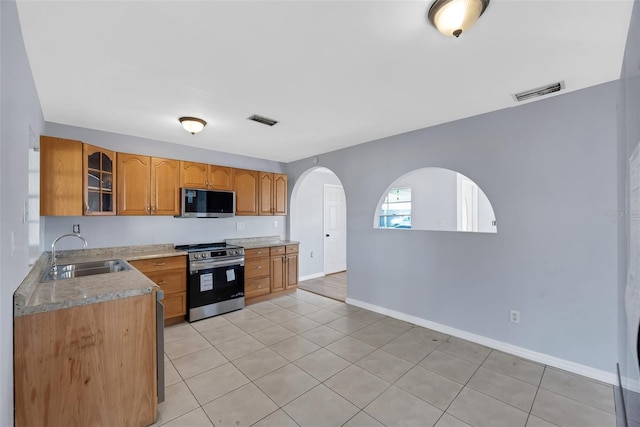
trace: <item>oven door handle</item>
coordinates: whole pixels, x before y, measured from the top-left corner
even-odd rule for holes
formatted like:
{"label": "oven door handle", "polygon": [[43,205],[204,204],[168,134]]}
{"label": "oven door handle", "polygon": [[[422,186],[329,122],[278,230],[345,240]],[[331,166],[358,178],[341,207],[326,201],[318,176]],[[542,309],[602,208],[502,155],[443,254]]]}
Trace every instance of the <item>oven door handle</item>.
{"label": "oven door handle", "polygon": [[225,260],[210,262],[212,261],[200,261],[190,262],[189,266],[191,274],[195,273],[201,270],[208,269],[231,266],[240,266],[244,267],[244,258],[239,259]]}

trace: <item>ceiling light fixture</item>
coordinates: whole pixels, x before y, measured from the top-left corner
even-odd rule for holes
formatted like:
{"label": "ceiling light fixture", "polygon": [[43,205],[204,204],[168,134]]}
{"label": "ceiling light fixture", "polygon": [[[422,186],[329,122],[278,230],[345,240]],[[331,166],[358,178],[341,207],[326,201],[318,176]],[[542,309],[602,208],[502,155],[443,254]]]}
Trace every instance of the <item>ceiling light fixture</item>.
{"label": "ceiling light fixture", "polygon": [[472,26],[483,13],[487,7],[490,0],[436,0],[429,9],[428,14],[429,21],[444,35],[458,37]]}
{"label": "ceiling light fixture", "polygon": [[198,118],[192,117],[182,117],[178,119],[182,125],[184,129],[192,134],[198,133],[203,130],[206,125],[206,121]]}

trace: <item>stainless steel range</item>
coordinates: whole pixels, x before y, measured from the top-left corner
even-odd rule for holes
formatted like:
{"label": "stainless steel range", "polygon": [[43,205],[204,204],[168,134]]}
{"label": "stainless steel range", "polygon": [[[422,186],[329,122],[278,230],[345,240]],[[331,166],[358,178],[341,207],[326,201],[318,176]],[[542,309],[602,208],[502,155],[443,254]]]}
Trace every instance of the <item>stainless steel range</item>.
{"label": "stainless steel range", "polygon": [[244,249],[239,246],[229,245],[221,241],[220,243],[212,243],[176,246],[176,249],[188,251],[187,280],[187,320],[191,322],[224,313],[244,308],[245,304],[244,295]]}

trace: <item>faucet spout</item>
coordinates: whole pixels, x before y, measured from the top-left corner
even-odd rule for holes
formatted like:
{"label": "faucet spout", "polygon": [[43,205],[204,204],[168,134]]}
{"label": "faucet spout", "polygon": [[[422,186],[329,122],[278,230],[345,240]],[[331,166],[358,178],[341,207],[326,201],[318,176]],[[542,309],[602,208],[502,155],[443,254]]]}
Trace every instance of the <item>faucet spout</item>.
{"label": "faucet spout", "polygon": [[70,233],[68,234],[64,234],[56,238],[51,245],[52,249],[51,262],[51,269],[53,273],[57,272],[57,267],[55,246],[57,242],[66,237],[75,237],[79,239],[83,242],[84,248],[86,248],[88,244],[86,240],[79,234]]}

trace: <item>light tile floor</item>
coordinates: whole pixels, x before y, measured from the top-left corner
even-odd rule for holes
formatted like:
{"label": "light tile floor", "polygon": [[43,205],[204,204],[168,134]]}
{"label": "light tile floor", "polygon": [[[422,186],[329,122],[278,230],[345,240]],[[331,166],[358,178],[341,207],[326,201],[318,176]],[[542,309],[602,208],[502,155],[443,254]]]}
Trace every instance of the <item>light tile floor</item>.
{"label": "light tile floor", "polygon": [[560,426],[599,427],[615,426],[614,394],[612,386],[513,356],[298,289],[296,293],[248,306],[243,310],[189,324],[183,323],[165,328],[166,401],[159,405],[159,421],[154,425],[191,427],[206,426],[263,427],[312,426],[418,426],[537,427]]}

